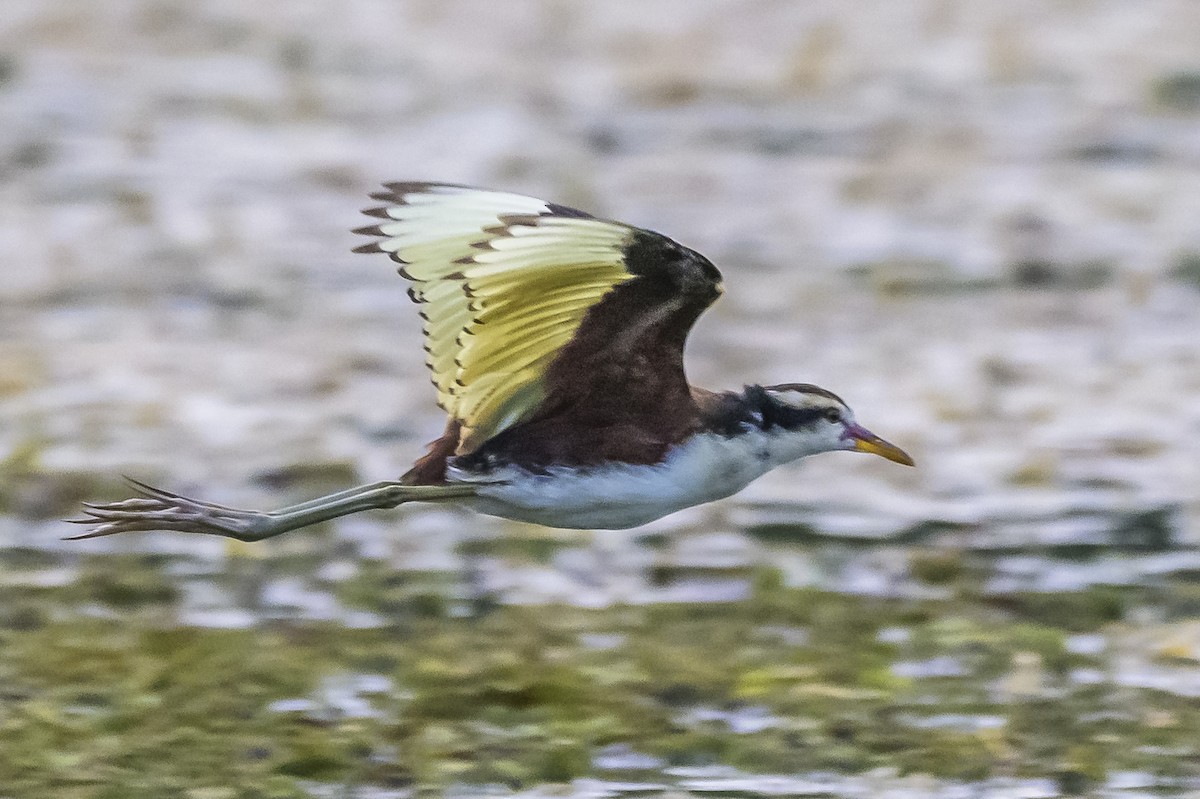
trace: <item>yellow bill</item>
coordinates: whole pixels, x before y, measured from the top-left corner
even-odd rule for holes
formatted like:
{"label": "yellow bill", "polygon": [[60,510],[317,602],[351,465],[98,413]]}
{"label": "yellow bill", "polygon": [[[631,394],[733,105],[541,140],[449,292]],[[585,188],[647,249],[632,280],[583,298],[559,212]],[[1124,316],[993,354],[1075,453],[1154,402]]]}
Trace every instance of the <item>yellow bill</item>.
{"label": "yellow bill", "polygon": [[856,425],[846,432],[854,443],[854,450],[880,456],[888,460],[907,466],[915,466],[913,459],[902,449],[865,429]]}

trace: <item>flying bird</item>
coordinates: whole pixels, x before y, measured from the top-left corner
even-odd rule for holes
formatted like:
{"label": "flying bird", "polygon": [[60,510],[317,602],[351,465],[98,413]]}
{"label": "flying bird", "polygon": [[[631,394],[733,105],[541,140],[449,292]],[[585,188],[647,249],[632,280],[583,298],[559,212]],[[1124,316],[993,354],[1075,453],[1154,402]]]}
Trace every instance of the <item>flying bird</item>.
{"label": "flying bird", "polygon": [[91,527],[74,539],[150,530],[213,534],[250,542],[368,509],[391,508],[411,501],[458,503],[486,514],[561,528],[611,529],[638,526],[680,509],[730,496],[771,469],[812,454],[843,449],[871,453],[908,466],[914,463],[905,452],[859,425],[850,407],[833,392],[805,383],[745,386],[742,390],[714,392],[688,384],[683,366],[684,342],[695,321],[722,293],[721,274],[707,258],[663,235],[526,196],[441,183],[397,182],[370,196],[381,204],[363,212],[377,221],[355,231],[375,238],[355,252],[384,253],[396,262],[424,321],[424,344],[439,405],[448,415],[445,431],[401,478],[356,487],[270,512],[238,509],[193,499],[129,480],[138,497],[84,507],[85,518],[71,520]]}

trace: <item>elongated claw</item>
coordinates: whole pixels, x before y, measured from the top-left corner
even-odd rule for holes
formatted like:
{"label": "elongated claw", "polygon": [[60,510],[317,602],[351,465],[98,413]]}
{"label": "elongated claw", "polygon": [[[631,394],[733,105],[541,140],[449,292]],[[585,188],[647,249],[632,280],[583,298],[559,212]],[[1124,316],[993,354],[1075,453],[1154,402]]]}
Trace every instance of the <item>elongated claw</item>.
{"label": "elongated claw", "polygon": [[244,513],[248,512],[231,507],[205,501],[190,498],[149,485],[126,475],[122,475],[122,479],[126,481],[134,490],[145,498],[171,503],[180,502],[186,503],[191,506],[208,508],[221,511],[229,511],[235,513]]}
{"label": "elongated claw", "polygon": [[101,537],[126,532],[153,531],[165,529],[160,523],[143,521],[109,522],[99,523],[97,519],[77,520],[65,520],[74,523],[86,523],[96,525],[90,530],[81,534],[65,537],[64,540],[81,540]]}
{"label": "elongated claw", "polygon": [[80,540],[123,533],[154,530],[217,535],[247,541],[260,540],[271,527],[271,515],[257,511],[237,509],[196,500],[156,488],[130,478],[126,478],[134,489],[143,496],[107,503],[84,503],[83,512],[86,518],[70,519],[69,523],[93,525],[91,529],[78,535],[68,536],[66,540]]}
{"label": "elongated claw", "polygon": [[81,503],[87,513],[93,510],[111,510],[116,509],[131,510],[152,510],[162,506],[162,502],[157,500],[146,498],[131,498],[129,499],[111,503],[91,503],[87,502]]}

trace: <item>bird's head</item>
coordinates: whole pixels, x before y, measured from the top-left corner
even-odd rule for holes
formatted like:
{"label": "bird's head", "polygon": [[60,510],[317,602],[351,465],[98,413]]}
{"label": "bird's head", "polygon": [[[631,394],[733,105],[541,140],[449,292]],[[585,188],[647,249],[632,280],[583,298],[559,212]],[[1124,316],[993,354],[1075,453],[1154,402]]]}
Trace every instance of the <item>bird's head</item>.
{"label": "bird's head", "polygon": [[821,452],[843,450],[871,453],[904,465],[914,466],[912,458],[900,448],[872,433],[857,423],[853,412],[841,398],[829,391],[810,384],[793,383],[770,386],[752,386],[747,389],[747,396],[757,407],[762,429],[777,439],[780,449],[774,456],[781,462]]}

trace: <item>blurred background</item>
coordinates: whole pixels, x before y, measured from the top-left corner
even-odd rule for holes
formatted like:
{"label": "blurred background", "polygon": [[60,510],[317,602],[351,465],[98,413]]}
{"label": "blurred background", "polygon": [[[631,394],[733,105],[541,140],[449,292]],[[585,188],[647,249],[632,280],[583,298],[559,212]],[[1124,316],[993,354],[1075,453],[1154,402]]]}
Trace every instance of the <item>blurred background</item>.
{"label": "blurred background", "polygon": [[[0,677],[10,688],[0,698],[0,788],[157,796],[406,796],[423,789],[471,795],[657,793],[744,795],[1189,795],[1200,788],[1200,8],[1193,0],[806,2],[367,0],[340,3],[5,0],[0,10]],[[865,425],[913,453],[919,469],[836,453],[776,471],[734,498],[627,532],[565,533],[428,507],[352,517],[249,548],[165,533],[63,543],[79,500],[124,497],[119,474],[235,506],[269,508],[404,471],[443,425],[423,364],[418,318],[388,260],[351,255],[368,191],[396,178],[454,181],[526,193],[660,231],[708,255],[725,272],[727,295],[697,326],[687,352],[692,381],[711,388],[812,381],[845,396]]]}

